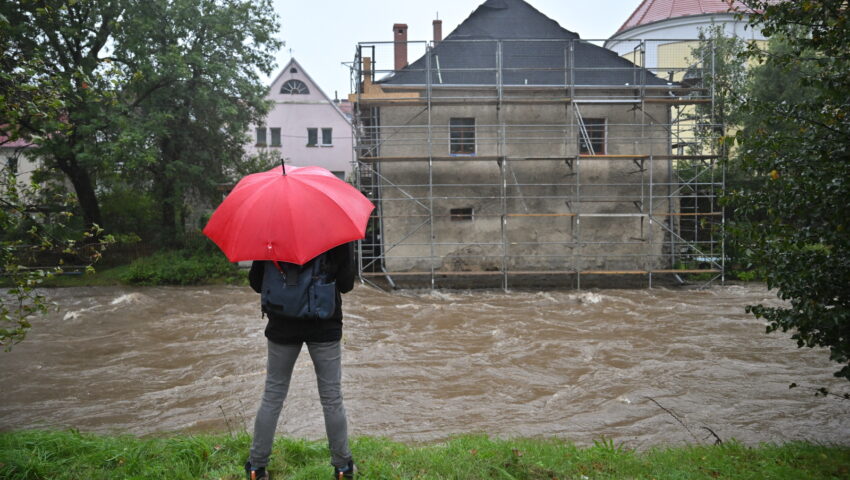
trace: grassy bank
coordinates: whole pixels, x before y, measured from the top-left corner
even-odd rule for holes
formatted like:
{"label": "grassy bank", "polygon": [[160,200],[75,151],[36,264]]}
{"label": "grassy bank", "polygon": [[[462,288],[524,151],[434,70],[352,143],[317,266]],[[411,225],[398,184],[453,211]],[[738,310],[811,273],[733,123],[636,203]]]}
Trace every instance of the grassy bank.
{"label": "grassy bank", "polygon": [[[602,440],[592,447],[580,448],[558,440],[502,440],[479,436],[460,436],[443,443],[415,446],[369,437],[353,439],[352,449],[361,471],[361,479],[532,479],[536,480],[571,479],[850,479],[850,447],[828,447],[799,443],[750,447],[735,443],[712,446],[690,446],[635,452]],[[214,479],[235,480],[243,478],[242,467],[250,442],[248,434],[156,437],[143,439],[127,436],[98,436],[71,431],[55,432],[25,431],[0,433],[0,479]],[[329,455],[325,443],[278,438],[270,467],[278,479],[330,479]]]}
{"label": "grassy bank", "polygon": [[217,252],[178,250],[156,252],[149,256],[136,259],[128,263],[109,266],[96,265],[94,273],[74,272],[67,274],[57,275],[44,279],[41,286],[46,287],[113,286],[118,285],[152,286],[171,285],[217,285],[228,284],[242,285],[247,284],[247,271],[239,268]]}

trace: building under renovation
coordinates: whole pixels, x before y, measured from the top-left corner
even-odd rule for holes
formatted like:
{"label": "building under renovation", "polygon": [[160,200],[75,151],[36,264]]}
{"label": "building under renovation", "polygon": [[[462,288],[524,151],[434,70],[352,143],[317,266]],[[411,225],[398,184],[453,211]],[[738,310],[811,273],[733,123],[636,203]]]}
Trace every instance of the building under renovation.
{"label": "building under renovation", "polygon": [[[704,62],[671,69],[645,58],[650,40],[634,40],[631,55],[620,55],[565,29],[523,0],[487,0],[443,40],[439,21],[434,22],[434,39],[427,42],[408,41],[406,24],[394,24],[392,42],[359,44],[353,70],[358,184],[378,206],[361,251],[361,270],[368,281],[439,286],[484,286],[557,285],[566,287],[683,281],[722,278],[722,246],[718,233],[724,219],[715,199],[723,179],[713,149],[717,144],[697,134],[709,131],[712,93],[701,84]],[[705,117],[697,130],[692,113],[686,123],[679,117],[698,104]],[[416,61],[408,62],[410,51],[416,51]]]}

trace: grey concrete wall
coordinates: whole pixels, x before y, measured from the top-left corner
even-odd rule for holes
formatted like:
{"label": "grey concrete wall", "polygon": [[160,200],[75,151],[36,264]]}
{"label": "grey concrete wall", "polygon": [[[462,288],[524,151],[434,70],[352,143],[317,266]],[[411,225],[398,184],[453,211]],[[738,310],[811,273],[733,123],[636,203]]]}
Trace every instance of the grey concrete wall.
{"label": "grey concrete wall", "polygon": [[[666,201],[669,160],[664,160],[604,159],[582,158],[570,164],[560,157],[572,157],[578,153],[578,133],[573,105],[566,103],[503,105],[500,111],[493,105],[433,105],[429,111],[421,106],[385,106],[381,108],[381,157],[419,158],[401,162],[382,162],[380,166],[386,263],[389,271],[472,271],[501,269],[503,265],[512,270],[626,270],[664,267],[663,250],[665,231],[646,217],[606,216],[649,212],[651,195],[653,213],[665,213],[671,208]],[[664,124],[669,123],[668,107],[661,105],[646,106],[645,112],[628,104],[582,104],[580,108],[583,118],[607,118],[607,153],[617,155],[667,154],[669,138]],[[433,161],[429,169],[428,156],[449,157],[449,118],[470,117],[476,118],[476,152],[474,156],[454,156],[450,161]],[[452,219],[449,211],[456,208],[472,208],[475,216],[471,221]],[[507,157],[503,164],[495,157]]]}

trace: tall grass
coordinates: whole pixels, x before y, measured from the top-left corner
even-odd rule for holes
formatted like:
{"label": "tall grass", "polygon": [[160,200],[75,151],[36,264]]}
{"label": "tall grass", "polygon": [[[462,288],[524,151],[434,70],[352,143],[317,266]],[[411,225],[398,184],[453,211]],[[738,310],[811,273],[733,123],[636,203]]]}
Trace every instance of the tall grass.
{"label": "tall grass", "polygon": [[[441,443],[414,446],[379,438],[363,437],[352,440],[352,449],[363,479],[531,479],[535,480],[572,479],[850,479],[850,447],[822,446],[800,443],[751,447],[733,442],[715,446],[688,446],[653,449],[641,452],[619,447],[610,441],[600,441],[591,447],[581,448],[557,439],[495,439],[480,435],[456,437]],[[23,431],[0,433],[0,479],[213,479],[234,480],[243,478],[243,467],[251,438],[245,433],[234,435],[182,435],[146,438],[84,434],[74,431]],[[270,469],[276,479],[330,479],[329,452],[323,442],[281,438],[275,442]]]}

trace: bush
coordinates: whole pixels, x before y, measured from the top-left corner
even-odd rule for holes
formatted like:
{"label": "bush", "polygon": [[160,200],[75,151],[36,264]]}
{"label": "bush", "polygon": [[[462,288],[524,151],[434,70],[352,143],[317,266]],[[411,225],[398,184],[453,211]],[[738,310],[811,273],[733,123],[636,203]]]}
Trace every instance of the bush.
{"label": "bush", "polygon": [[230,283],[239,281],[243,276],[236,265],[231,263],[219,252],[213,253],[202,250],[177,250],[157,253],[151,256],[139,259],[131,263],[126,273],[122,275],[121,280],[129,284],[145,286],[160,285],[192,285],[217,281]]}
{"label": "bush", "polygon": [[104,221],[104,228],[110,233],[117,235],[134,234],[141,238],[150,239],[156,237],[159,227],[157,215],[157,200],[149,194],[124,186],[116,186],[112,190],[101,195],[100,200],[101,210]]}

